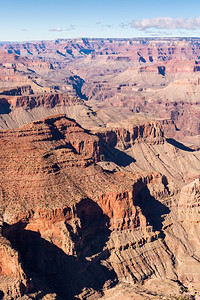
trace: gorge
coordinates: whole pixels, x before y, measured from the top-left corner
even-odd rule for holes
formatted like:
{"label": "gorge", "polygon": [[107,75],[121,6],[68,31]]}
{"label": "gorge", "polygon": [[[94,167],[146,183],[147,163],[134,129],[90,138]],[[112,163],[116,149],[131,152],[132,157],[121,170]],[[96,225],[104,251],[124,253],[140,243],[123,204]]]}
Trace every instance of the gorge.
{"label": "gorge", "polygon": [[200,103],[199,99],[200,79],[200,40],[196,38],[176,38],[162,39],[78,39],[16,43],[0,43],[0,216],[0,298],[5,299],[104,299],[200,299],[200,294],[200,151]]}

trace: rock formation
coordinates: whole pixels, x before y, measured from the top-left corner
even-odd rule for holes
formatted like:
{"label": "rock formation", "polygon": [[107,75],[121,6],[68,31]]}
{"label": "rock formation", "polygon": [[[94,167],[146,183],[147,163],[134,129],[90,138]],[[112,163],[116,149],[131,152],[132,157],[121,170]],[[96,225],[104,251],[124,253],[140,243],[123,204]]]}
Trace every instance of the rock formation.
{"label": "rock formation", "polygon": [[[48,41],[33,43],[5,43],[0,46],[0,76],[1,80],[0,89],[0,94],[14,96],[20,95],[27,96],[31,99],[36,96],[29,96],[37,93],[36,97],[44,100],[39,101],[39,108],[43,107],[46,98],[59,93],[66,93],[72,96],[77,96],[85,100],[92,100],[88,102],[95,114],[98,106],[105,107],[115,107],[128,108],[130,112],[141,112],[148,116],[161,119],[165,125],[166,135],[170,138],[174,137],[189,143],[198,148],[200,144],[199,139],[199,102],[198,98],[199,90],[199,39],[177,39],[134,39],[121,40],[103,39],[83,39]],[[32,113],[26,114],[22,122],[27,123],[41,118],[45,113],[34,113],[34,118],[30,117]],[[7,126],[12,128],[23,124],[10,121]],[[6,110],[7,113],[14,112],[10,117],[15,119],[19,112],[12,110]],[[60,113],[63,111],[49,111],[45,115]],[[94,122],[99,124],[105,121],[96,117]],[[3,122],[0,122],[1,127],[5,128],[6,121],[3,115]],[[27,107],[19,96],[20,107]],[[65,103],[61,102],[61,106],[65,108]],[[3,96],[1,102],[5,101]],[[11,103],[17,101],[13,99]],[[28,109],[32,109],[32,105]]]}
{"label": "rock formation", "polygon": [[[183,292],[181,287],[185,286],[184,295],[193,295],[198,281],[198,272],[186,275],[178,262],[183,252],[188,262],[193,261],[194,268],[199,269],[197,242],[192,239],[193,253],[187,243],[185,250],[181,248],[187,232],[195,230],[187,223],[187,212],[182,209],[183,205],[197,209],[199,188],[198,181],[180,189],[167,180],[166,176],[156,173],[141,173],[127,171],[119,166],[119,171],[104,170],[100,165],[113,150],[112,139],[106,138],[107,145],[104,141],[105,135],[98,136],[86,131],[74,121],[62,115],[56,115],[17,129],[0,132],[1,154],[1,236],[1,260],[0,289],[6,298],[22,298],[25,293],[31,299],[32,295],[43,297],[49,294],[55,294],[63,299],[77,297],[91,299],[102,296],[105,291],[118,283],[139,284],[150,279],[176,281],[176,295]],[[132,138],[126,142],[141,143],[141,138],[148,143],[165,143],[163,133],[159,126],[154,123],[142,126],[137,137],[132,130]],[[116,129],[117,139],[126,132]],[[193,224],[199,223],[198,214],[194,215]],[[190,281],[194,286],[187,286]],[[183,218],[185,223],[184,228],[182,222]]]}
{"label": "rock formation", "polygon": [[0,298],[5,300],[18,299],[111,299],[115,293],[122,299],[134,298],[139,299],[198,299],[200,284],[199,219],[200,185],[199,95],[200,77],[199,59],[200,55],[199,39],[82,39],[0,44],[0,236]]}

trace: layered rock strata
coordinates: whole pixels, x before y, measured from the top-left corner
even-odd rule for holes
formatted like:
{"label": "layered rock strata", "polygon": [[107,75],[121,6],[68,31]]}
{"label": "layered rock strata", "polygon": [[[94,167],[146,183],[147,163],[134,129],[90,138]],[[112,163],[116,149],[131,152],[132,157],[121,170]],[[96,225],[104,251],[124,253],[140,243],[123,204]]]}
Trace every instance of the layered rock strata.
{"label": "layered rock strata", "polygon": [[[62,99],[67,97],[62,94],[80,98],[85,101],[89,101],[94,114],[91,119],[91,111],[87,111],[82,121],[91,125],[105,124],[109,109],[115,107],[121,107],[121,110],[149,115],[156,119],[162,119],[166,134],[170,138],[175,138],[193,144],[196,150],[200,146],[199,131],[199,88],[200,78],[199,73],[200,69],[199,58],[199,39],[186,38],[152,39],[80,39],[17,43],[4,43],[0,45],[0,92],[3,111],[0,107],[1,116],[0,123],[1,128],[14,128],[51,114],[60,113],[55,111],[44,112],[45,103],[52,102],[49,98],[54,98],[55,103],[63,107],[69,106]],[[16,109],[16,102],[18,107],[25,107],[20,122],[11,122],[6,116],[12,117],[21,114]],[[10,96],[13,106],[5,108],[5,95]],[[98,115],[99,107],[103,107],[108,109],[101,120]],[[75,107],[78,103],[77,98],[76,101],[70,101]],[[38,108],[38,113],[32,112],[33,108]],[[90,122],[92,118],[94,122]]]}
{"label": "layered rock strata", "polygon": [[[114,286],[118,283],[140,284],[150,279],[171,281],[177,286],[176,294],[194,295],[195,290],[188,283],[196,284],[197,273],[193,272],[192,277],[188,275],[184,277],[179,262],[186,232],[194,231],[182,214],[182,207],[185,202],[189,209],[193,202],[198,204],[198,181],[181,190],[174,187],[166,177],[156,172],[139,174],[119,168],[120,171],[107,171],[96,164],[104,161],[110,144],[106,145],[95,135],[85,130],[73,120],[61,115],[56,115],[17,129],[0,132],[1,156],[0,200],[1,204],[2,232],[1,247],[4,259],[1,260],[0,287],[1,293],[7,299],[29,297],[48,297],[48,295],[56,295],[62,299],[72,299],[76,297],[84,299],[94,299],[102,296],[105,290]],[[158,126],[158,135],[151,125],[145,128],[143,138],[157,139],[162,143],[164,138]],[[195,240],[193,256],[198,257],[198,248]],[[185,255],[192,257],[188,246],[185,250]],[[199,261],[194,259],[194,268],[198,269]],[[194,199],[185,201],[185,193]],[[175,213],[179,214],[179,219],[173,218]],[[198,222],[198,215],[195,216],[194,223]],[[176,232],[175,229],[180,227],[182,231]],[[188,284],[188,290],[182,290]],[[182,225],[183,217],[186,224]]]}

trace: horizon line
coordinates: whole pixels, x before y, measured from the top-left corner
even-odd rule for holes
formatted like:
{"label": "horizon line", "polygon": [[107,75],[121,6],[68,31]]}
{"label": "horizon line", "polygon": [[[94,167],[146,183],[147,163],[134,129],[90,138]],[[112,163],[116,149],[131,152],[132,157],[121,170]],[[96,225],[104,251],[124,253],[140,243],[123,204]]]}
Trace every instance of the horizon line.
{"label": "horizon line", "polygon": [[142,37],[142,36],[140,37],[126,38],[120,37],[122,38],[112,37],[81,37],[65,38],[47,39],[26,40],[18,41],[11,40],[5,41],[0,40],[0,44],[13,43],[25,43],[41,42],[54,41],[75,40],[80,39],[85,40],[83,39],[90,40],[128,40],[141,40],[141,39],[145,40],[150,40],[157,39],[155,40],[164,39],[168,40],[173,39],[200,39],[200,37],[180,36],[168,37],[170,36],[163,36],[157,37],[159,36],[146,37]]}

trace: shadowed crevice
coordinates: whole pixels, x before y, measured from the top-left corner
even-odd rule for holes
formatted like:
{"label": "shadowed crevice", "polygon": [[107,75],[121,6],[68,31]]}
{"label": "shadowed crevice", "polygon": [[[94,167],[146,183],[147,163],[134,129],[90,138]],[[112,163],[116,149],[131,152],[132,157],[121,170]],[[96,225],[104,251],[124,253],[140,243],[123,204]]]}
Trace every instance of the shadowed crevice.
{"label": "shadowed crevice", "polygon": [[134,200],[134,205],[136,205],[140,207],[142,211],[142,213],[146,218],[149,225],[153,226],[153,230],[156,231],[161,231],[163,226],[162,221],[163,223],[164,219],[163,215],[169,214],[170,213],[170,209],[159,201],[157,200],[151,195],[149,190],[146,184],[142,183],[141,182],[142,187],[137,195],[135,195]]}
{"label": "shadowed crevice", "polygon": [[104,156],[105,156],[105,160],[111,161],[118,165],[118,166],[123,167],[129,166],[131,163],[135,163],[136,161],[136,159],[124,152],[116,148],[117,142],[117,134],[114,132],[112,132],[112,138],[111,140],[107,142],[102,138],[101,134],[97,134],[101,142],[103,150]]}
{"label": "shadowed crevice", "polygon": [[9,114],[11,112],[11,108],[10,108],[11,106],[9,102],[6,100],[8,99],[2,98],[0,100],[0,114]]}
{"label": "shadowed crevice", "polygon": [[195,150],[192,149],[179,142],[172,138],[169,138],[165,140],[167,141],[167,142],[172,145],[179,149],[190,152],[194,152]]}
{"label": "shadowed crevice", "polygon": [[[33,292],[37,292],[43,285],[44,293],[55,293],[63,299],[77,299],[76,295],[80,294],[83,290],[92,290],[97,291],[100,295],[106,281],[111,287],[117,283],[117,277],[114,271],[101,264],[101,260],[109,257],[110,253],[103,249],[110,235],[110,231],[107,227],[109,223],[109,218],[104,215],[97,203],[88,198],[82,200],[77,204],[76,211],[77,216],[80,220],[81,225],[75,233],[74,230],[70,224],[66,223],[66,228],[69,232],[77,255],[68,255],[60,248],[42,237],[40,233],[29,230],[26,230],[27,223],[19,222],[13,225],[4,224],[3,234],[11,243],[14,248],[19,251],[26,273],[33,278],[34,289]],[[101,258],[97,258],[99,253],[101,253]],[[96,256],[88,260],[87,257]]]}

